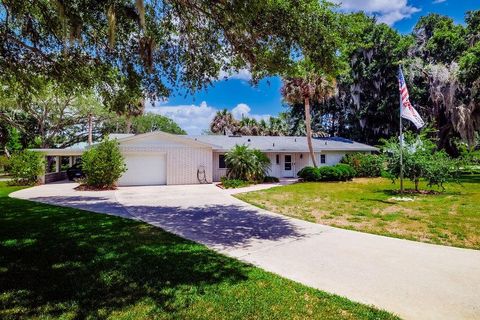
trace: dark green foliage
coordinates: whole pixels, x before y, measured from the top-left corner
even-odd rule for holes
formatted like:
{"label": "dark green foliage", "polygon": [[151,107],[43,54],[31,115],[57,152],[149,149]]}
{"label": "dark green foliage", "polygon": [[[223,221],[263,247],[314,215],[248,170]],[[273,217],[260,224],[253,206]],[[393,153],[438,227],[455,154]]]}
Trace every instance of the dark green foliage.
{"label": "dark green foliage", "polygon": [[132,133],[138,134],[156,131],[161,131],[173,134],[178,134],[185,135],[186,133],[178,124],[171,119],[162,115],[158,114],[150,113],[149,113],[135,117],[132,121]]}
{"label": "dark green foliage", "polygon": [[238,179],[232,179],[225,177],[221,177],[221,182],[223,187],[227,189],[234,188],[246,187],[247,186],[251,184],[247,181]]}
{"label": "dark green foliage", "polygon": [[355,169],[357,177],[379,177],[384,167],[384,160],[382,156],[373,154],[363,153],[353,153],[345,155],[341,162],[349,165]]}
{"label": "dark green foliage", "polygon": [[114,140],[106,140],[86,151],[82,156],[82,169],[85,175],[85,185],[96,188],[109,188],[114,187],[116,182],[126,170],[126,168],[123,157],[120,151],[118,142]]}
{"label": "dark green foliage", "polygon": [[40,153],[28,150],[24,150],[13,153],[9,161],[9,169],[13,179],[12,182],[16,185],[30,185],[38,183],[39,177],[44,174],[45,168],[45,162],[44,155]]}
{"label": "dark green foliage", "polygon": [[[16,0],[3,2],[2,9],[4,13],[0,22],[3,37],[0,49],[1,73],[14,74],[20,73],[23,81],[28,81],[28,75],[33,73],[42,74],[54,79],[67,82],[72,88],[87,87],[100,83],[104,92],[108,92],[119,83],[126,93],[144,92],[152,98],[168,96],[172,89],[183,88],[191,92],[203,88],[218,77],[220,70],[237,70],[244,67],[249,68],[256,80],[268,74],[278,74],[290,67],[292,50],[314,57],[318,66],[330,72],[335,66],[339,24],[330,4],[315,0],[287,1],[239,1],[203,2],[195,3],[176,0],[168,1],[141,1],[141,11],[134,5],[140,1],[103,1],[91,0],[45,1]],[[263,23],[257,23],[260,16]],[[125,105],[123,98],[120,104]]]}
{"label": "dark green foliage", "polygon": [[252,149],[245,145],[237,145],[225,154],[225,161],[228,169],[227,172],[227,177],[231,179],[237,179],[245,181],[258,182],[263,180],[270,168],[270,159],[262,152],[260,150]]}
{"label": "dark green foliage", "polygon": [[338,164],[333,166],[324,166],[315,168],[308,166],[304,168],[298,172],[298,176],[304,181],[318,182],[319,181],[346,181],[350,180],[354,178],[356,174],[355,170],[350,165],[346,164]]}
{"label": "dark green foliage", "polygon": [[297,174],[299,178],[303,179],[305,181],[320,181],[321,177],[319,172],[319,168],[315,168],[310,166],[305,166],[307,167],[302,168]]}
{"label": "dark green foliage", "polygon": [[354,168],[347,164],[344,164],[340,163],[332,167],[338,172],[337,175],[338,180],[345,181],[352,180],[356,175],[357,174]]}

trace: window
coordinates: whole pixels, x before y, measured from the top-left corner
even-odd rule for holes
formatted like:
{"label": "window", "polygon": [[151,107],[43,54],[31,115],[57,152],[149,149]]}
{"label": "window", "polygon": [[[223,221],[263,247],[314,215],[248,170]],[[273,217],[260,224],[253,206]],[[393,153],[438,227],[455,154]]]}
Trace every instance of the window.
{"label": "window", "polygon": [[276,163],[277,165],[280,164],[280,157],[278,153],[276,156]]}
{"label": "window", "polygon": [[222,154],[220,155],[219,156],[219,168],[222,169],[226,169],[225,157],[226,156]]}
{"label": "window", "polygon": [[320,162],[321,164],[325,164],[326,162],[326,156],[325,154],[321,154],[320,157]]}

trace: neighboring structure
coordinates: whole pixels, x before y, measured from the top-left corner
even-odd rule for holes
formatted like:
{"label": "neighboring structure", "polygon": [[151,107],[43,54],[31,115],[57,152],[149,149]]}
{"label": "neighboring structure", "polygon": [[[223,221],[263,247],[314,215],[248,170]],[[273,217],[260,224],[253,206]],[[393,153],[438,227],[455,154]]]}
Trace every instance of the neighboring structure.
{"label": "neighboring structure", "polygon": [[[130,134],[112,134],[110,138],[117,139],[126,162],[127,171],[119,181],[119,185],[124,186],[132,185],[191,184],[219,181],[222,176],[226,175],[226,170],[224,155],[234,146],[244,144],[264,152],[271,159],[271,167],[269,175],[277,177],[296,177],[299,170],[308,165],[312,165],[307,145],[306,137],[264,136],[234,136],[212,135],[188,136],[167,134],[162,131],[136,135]],[[377,148],[338,137],[329,138],[313,138],[313,145],[318,165],[333,165],[339,162],[346,153],[357,152],[375,152]],[[50,163],[55,162],[56,172],[45,174],[45,183],[65,177],[61,175],[62,163],[72,163],[85,149],[34,149],[45,154]]]}

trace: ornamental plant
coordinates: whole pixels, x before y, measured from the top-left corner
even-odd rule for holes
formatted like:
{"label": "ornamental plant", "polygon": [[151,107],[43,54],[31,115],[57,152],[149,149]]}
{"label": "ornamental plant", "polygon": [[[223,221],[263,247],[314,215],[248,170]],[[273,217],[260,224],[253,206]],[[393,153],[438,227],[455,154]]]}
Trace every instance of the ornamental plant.
{"label": "ornamental plant", "polygon": [[260,150],[252,149],[245,145],[237,145],[225,154],[225,161],[228,169],[227,172],[227,177],[230,179],[237,179],[245,181],[257,182],[261,182],[267,174],[270,168],[270,159],[262,152]]}
{"label": "ornamental plant", "polygon": [[82,156],[82,169],[85,175],[85,185],[89,187],[101,189],[106,189],[115,187],[116,183],[118,180],[126,170],[126,166],[117,141],[107,139],[84,153]]}
{"label": "ornamental plant", "polygon": [[13,153],[9,161],[9,169],[12,176],[12,184],[19,185],[31,185],[35,184],[39,182],[39,177],[43,175],[45,171],[45,161],[44,156],[40,153],[28,150],[24,150]]}

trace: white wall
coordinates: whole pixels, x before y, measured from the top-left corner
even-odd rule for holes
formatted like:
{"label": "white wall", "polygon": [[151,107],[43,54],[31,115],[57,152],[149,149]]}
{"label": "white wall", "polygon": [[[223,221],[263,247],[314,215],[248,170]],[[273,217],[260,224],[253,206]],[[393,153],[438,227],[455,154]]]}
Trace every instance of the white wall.
{"label": "white wall", "polygon": [[212,183],[212,150],[210,147],[198,145],[194,143],[189,143],[185,144],[180,141],[173,141],[165,138],[159,135],[153,135],[144,138],[125,141],[120,144],[120,148],[123,153],[142,152],[162,152],[166,153],[167,178],[166,185],[183,184],[195,184],[199,183],[197,176],[197,171],[201,166],[205,168],[207,181]]}

